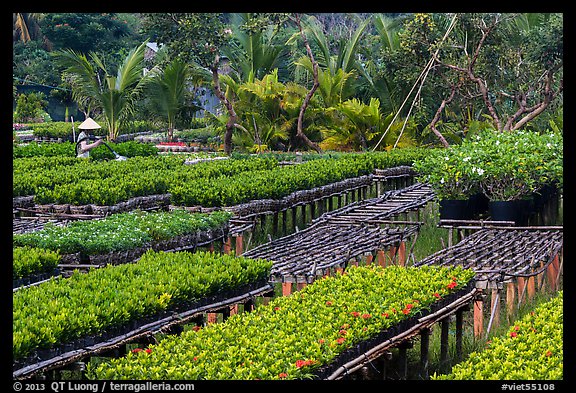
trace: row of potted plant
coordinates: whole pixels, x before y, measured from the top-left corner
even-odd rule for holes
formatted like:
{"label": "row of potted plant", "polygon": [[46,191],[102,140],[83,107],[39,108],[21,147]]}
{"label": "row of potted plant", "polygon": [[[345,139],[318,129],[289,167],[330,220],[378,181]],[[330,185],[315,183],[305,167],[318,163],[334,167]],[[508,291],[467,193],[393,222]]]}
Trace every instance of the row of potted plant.
{"label": "row of potted plant", "polygon": [[[443,149],[432,150],[428,155],[414,163],[414,168],[418,174],[418,179],[429,184],[434,190],[441,204],[441,218],[442,207],[459,206],[470,214],[473,210],[469,202],[480,195],[490,202],[491,206],[497,207],[499,203],[525,200],[545,192],[549,189],[558,190],[563,189],[563,138],[561,134],[553,132],[541,134],[529,131],[499,132],[487,129],[468,137],[462,144]],[[444,218],[462,218],[462,216],[447,217]]]}
{"label": "row of potted plant", "polygon": [[21,247],[13,247],[13,274],[13,280],[20,279],[32,275],[42,273],[50,273],[56,269],[61,259],[59,252],[47,249],[38,248],[38,247],[23,246]]}
{"label": "row of potted plant", "polygon": [[193,165],[185,165],[184,159],[170,156],[134,157],[126,161],[80,162],[69,157],[34,157],[14,160],[13,197],[33,195],[36,204],[111,205],[139,196],[170,193],[173,205],[186,206],[202,205],[206,207],[229,206],[254,200],[283,197],[295,191],[312,188],[371,173],[377,168],[388,168],[400,165],[409,165],[424,153],[426,149],[403,149],[393,152],[350,154],[336,157],[313,160],[300,164],[281,167],[275,158],[262,158],[215,160],[203,162]]}
{"label": "row of potted plant", "polygon": [[164,240],[198,232],[212,230],[226,227],[232,214],[225,211],[216,211],[209,213],[192,213],[182,209],[176,209],[169,212],[148,212],[136,210],[128,212],[114,214],[99,220],[82,220],[74,221],[65,226],[56,225],[50,222],[46,223],[43,229],[37,231],[13,235],[13,247],[33,247],[56,251],[65,254],[79,253],[83,255],[103,254],[111,252],[128,250],[148,245],[155,241]]}
{"label": "row of potted plant", "polygon": [[460,267],[427,266],[423,268],[393,266],[385,268],[375,265],[361,267],[351,266],[342,274],[324,277],[289,296],[273,298],[267,305],[261,305],[252,312],[233,315],[222,323],[212,324],[199,328],[186,330],[178,336],[169,336],[160,342],[143,350],[133,351],[123,358],[110,359],[98,364],[89,364],[87,371],[89,379],[123,380],[128,379],[167,380],[244,380],[305,379],[314,378],[321,370],[347,351],[355,351],[361,343],[387,333],[392,334],[397,326],[416,316],[424,315],[437,303],[468,286],[474,278],[474,272]]}
{"label": "row of potted plant", "polygon": [[47,281],[41,285],[23,288],[13,293],[12,315],[13,319],[13,359],[20,359],[39,349],[47,349],[87,335],[97,336],[112,328],[120,328],[128,323],[169,309],[183,302],[194,302],[222,291],[267,279],[273,262],[206,252],[156,252],[149,249],[137,263],[107,266],[84,273],[76,271],[70,277]]}
{"label": "row of potted plant", "polygon": [[[76,157],[75,144],[76,143],[69,141],[58,143],[44,143],[32,142],[25,144],[15,145],[12,150],[13,154],[13,159],[28,157],[47,156],[59,156]],[[107,142],[110,147],[119,154],[126,157],[145,156],[153,156],[158,154],[159,150],[154,145],[144,144],[133,141],[127,141],[118,143],[111,142]],[[91,150],[90,157],[94,160],[115,159],[114,154],[105,146],[101,145]]]}
{"label": "row of potted plant", "polygon": [[454,366],[449,374],[443,375],[433,375],[431,379],[440,380],[520,380],[524,381],[547,380],[562,380],[564,376],[563,371],[563,323],[563,291],[559,291],[555,297],[539,306],[531,312],[513,324],[508,330],[505,336],[496,337],[490,341],[486,349],[471,353],[466,360]]}

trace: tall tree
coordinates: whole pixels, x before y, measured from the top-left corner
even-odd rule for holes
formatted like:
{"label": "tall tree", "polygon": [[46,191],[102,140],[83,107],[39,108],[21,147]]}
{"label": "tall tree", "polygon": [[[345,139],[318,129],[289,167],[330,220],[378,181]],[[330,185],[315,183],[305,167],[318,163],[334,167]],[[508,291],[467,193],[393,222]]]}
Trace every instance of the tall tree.
{"label": "tall tree", "polygon": [[226,95],[220,81],[220,76],[222,49],[231,37],[231,31],[226,28],[223,13],[169,13],[155,14],[144,14],[143,28],[147,31],[154,34],[160,43],[167,45],[172,57],[177,57],[185,62],[193,64],[209,72],[212,80],[212,86],[214,93],[228,113],[229,118],[226,124],[226,130],[224,138],[224,150],[229,156],[232,152],[232,139],[233,131],[237,122],[237,116],[232,102]]}

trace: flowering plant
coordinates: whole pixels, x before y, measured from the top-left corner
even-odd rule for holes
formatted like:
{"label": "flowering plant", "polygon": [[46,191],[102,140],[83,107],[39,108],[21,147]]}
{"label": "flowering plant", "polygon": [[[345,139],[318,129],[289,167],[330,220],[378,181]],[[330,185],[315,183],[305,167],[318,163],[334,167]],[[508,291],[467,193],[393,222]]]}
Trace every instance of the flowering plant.
{"label": "flowering plant", "polygon": [[483,169],[478,168],[475,166],[471,156],[459,151],[457,147],[453,147],[446,149],[440,149],[431,151],[429,155],[420,160],[415,161],[414,168],[418,174],[418,180],[428,184],[434,189],[435,193],[440,200],[448,199],[459,200],[465,200],[479,191],[478,187],[477,178],[483,173]]}

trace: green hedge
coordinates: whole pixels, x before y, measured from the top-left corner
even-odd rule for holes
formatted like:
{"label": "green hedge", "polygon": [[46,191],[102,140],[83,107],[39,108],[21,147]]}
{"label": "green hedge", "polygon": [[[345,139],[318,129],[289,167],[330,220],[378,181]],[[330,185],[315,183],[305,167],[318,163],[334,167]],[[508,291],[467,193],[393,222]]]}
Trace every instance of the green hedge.
{"label": "green hedge", "polygon": [[252,312],[233,315],[221,323],[212,324],[200,329],[188,329],[178,336],[168,336],[157,344],[148,346],[147,351],[135,351],[122,358],[111,359],[96,365],[88,365],[88,378],[119,380],[204,380],[303,379],[312,378],[321,367],[334,361],[340,354],[412,317],[422,315],[441,299],[469,285],[475,272],[457,267],[428,267],[421,268],[393,266],[385,268],[375,265],[361,267],[350,266],[344,274],[325,277],[289,296],[276,298]]}
{"label": "green hedge", "polygon": [[542,304],[512,325],[505,336],[497,337],[491,340],[488,347],[484,350],[471,353],[466,360],[454,366],[448,375],[433,375],[432,379],[441,380],[562,380],[564,376],[563,371],[563,328],[564,324],[563,301],[563,291],[559,291],[557,296]]}
{"label": "green hedge", "polygon": [[99,335],[112,328],[125,326],[128,322],[159,313],[183,302],[193,302],[215,294],[265,279],[269,273],[272,263],[268,261],[201,252],[156,252],[149,250],[137,263],[109,266],[83,273],[76,271],[69,278],[52,280],[37,286],[23,288],[13,293],[13,358],[20,359],[39,349],[46,349],[89,335]]}

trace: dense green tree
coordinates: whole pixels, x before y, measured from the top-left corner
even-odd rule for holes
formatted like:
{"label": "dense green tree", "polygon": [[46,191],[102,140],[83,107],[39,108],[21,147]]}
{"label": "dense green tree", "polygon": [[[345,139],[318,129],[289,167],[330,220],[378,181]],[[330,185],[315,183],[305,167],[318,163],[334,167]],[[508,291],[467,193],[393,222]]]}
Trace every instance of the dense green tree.
{"label": "dense green tree", "polygon": [[405,91],[411,86],[418,86],[415,97],[410,99],[415,106],[413,114],[426,132],[433,132],[443,145],[458,141],[465,136],[469,125],[475,122],[488,120],[498,130],[513,130],[525,128],[536,118],[552,108],[554,103],[562,100],[562,56],[562,14],[552,14],[536,18],[521,14],[510,14],[469,13],[465,14],[416,14],[405,23],[400,34],[401,45],[399,50],[386,57],[387,71]]}

